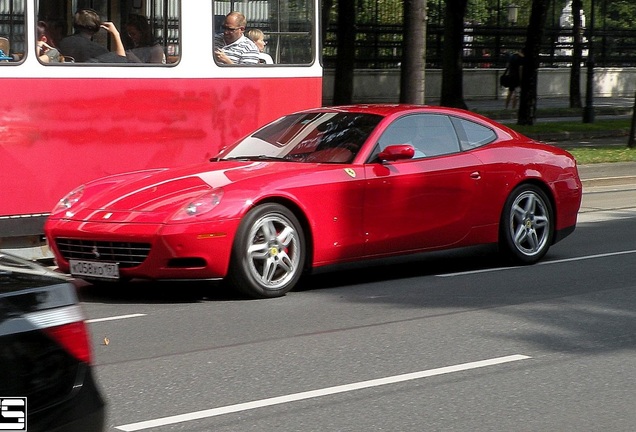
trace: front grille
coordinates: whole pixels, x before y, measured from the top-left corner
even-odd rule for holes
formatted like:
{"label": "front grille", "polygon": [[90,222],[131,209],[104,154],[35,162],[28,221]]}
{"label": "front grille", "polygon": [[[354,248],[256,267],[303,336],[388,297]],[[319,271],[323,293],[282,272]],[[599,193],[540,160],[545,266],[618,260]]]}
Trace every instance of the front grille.
{"label": "front grille", "polygon": [[124,242],[114,242],[70,239],[62,238],[57,238],[56,243],[57,247],[65,260],[75,259],[78,260],[93,260],[115,262],[119,263],[119,268],[127,268],[139,266],[147,257],[150,251],[151,245],[148,243]]}

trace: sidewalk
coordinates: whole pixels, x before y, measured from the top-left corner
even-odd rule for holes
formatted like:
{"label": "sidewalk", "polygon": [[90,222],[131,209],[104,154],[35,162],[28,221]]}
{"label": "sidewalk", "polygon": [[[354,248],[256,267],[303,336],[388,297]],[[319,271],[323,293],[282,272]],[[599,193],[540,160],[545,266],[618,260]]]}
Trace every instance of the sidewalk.
{"label": "sidewalk", "polygon": [[[633,97],[598,97],[593,100],[593,105],[596,110],[601,111],[600,115],[605,111],[613,109],[622,109],[631,110],[634,106],[635,101]],[[467,100],[465,101],[469,109],[481,112],[495,112],[493,111],[509,112],[512,116],[516,117],[516,110],[505,110],[505,98],[495,100]],[[537,111],[559,108],[565,109],[569,107],[569,98],[561,97],[555,98],[542,98],[537,101]],[[582,102],[585,107],[585,101],[583,98]]]}
{"label": "sidewalk", "polygon": [[580,177],[584,187],[613,186],[628,186],[632,185],[636,186],[636,162],[622,162],[618,163],[609,163],[597,164],[579,165],[578,169]]}

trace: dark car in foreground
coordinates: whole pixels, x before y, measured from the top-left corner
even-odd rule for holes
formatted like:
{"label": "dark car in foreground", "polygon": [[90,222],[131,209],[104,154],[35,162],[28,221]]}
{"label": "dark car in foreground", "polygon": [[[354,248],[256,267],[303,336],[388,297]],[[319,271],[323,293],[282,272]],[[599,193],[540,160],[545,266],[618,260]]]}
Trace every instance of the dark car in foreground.
{"label": "dark car in foreground", "polygon": [[269,124],[227,148],[209,162],[201,165],[141,171],[110,176],[81,185],[61,200],[46,222],[45,232],[60,271],[93,281],[222,279],[251,296],[262,298],[282,296],[296,285],[302,273],[344,263],[481,244],[498,244],[503,254],[520,264],[537,263],[552,245],[574,231],[582,190],[575,159],[565,150],[539,143],[487,118],[465,111],[443,107],[404,105],[363,105],[314,109],[291,114]]}
{"label": "dark car in foreground", "polygon": [[0,418],[0,430],[21,430],[49,432],[74,431],[80,432],[103,431],[105,406],[91,369],[92,352],[83,312],[79,304],[75,286],[72,280],[41,265],[0,251],[0,404],[2,411]]}

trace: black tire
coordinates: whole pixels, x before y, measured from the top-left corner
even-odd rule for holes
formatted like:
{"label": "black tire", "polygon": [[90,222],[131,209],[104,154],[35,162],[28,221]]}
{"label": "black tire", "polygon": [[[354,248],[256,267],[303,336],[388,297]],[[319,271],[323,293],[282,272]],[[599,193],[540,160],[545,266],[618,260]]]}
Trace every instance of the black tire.
{"label": "black tire", "polygon": [[514,189],[507,199],[503,209],[500,225],[500,248],[506,257],[519,264],[532,264],[537,262],[546,254],[552,243],[554,231],[554,219],[552,205],[546,194],[537,186],[525,184]]}
{"label": "black tire", "polygon": [[273,298],[283,296],[295,286],[302,274],[306,257],[304,233],[298,220],[290,210],[279,204],[270,203],[261,205],[253,209],[245,216],[240,225],[233,245],[229,273],[229,281],[233,286],[249,296],[255,298]]}

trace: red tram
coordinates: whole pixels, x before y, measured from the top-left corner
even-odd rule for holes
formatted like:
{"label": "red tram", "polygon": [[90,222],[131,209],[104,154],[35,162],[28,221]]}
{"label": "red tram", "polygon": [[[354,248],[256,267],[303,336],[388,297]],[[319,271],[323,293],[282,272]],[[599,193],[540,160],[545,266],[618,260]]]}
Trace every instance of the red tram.
{"label": "red tram", "polygon": [[[80,183],[106,175],[140,169],[179,165],[202,161],[216,155],[219,149],[260,126],[291,111],[320,106],[322,90],[322,70],[319,59],[319,0],[213,0],[207,1],[159,0],[0,0],[0,83],[3,90],[0,103],[0,250],[39,244],[45,219],[60,197]],[[38,47],[38,23],[45,22],[54,35],[48,39],[52,45],[73,32],[73,14],[80,8],[92,8],[105,21],[113,22],[121,36],[127,53],[135,51],[127,30],[132,15],[145,17],[155,44],[160,46],[164,54],[161,63],[143,63],[139,61],[78,63],[62,56],[63,62],[44,62]],[[213,54],[214,35],[219,33],[226,13],[237,10],[247,17],[247,27],[263,30],[268,42],[266,48],[275,63],[249,66],[216,64]],[[104,29],[95,35],[94,40],[111,51],[113,41]]]}

